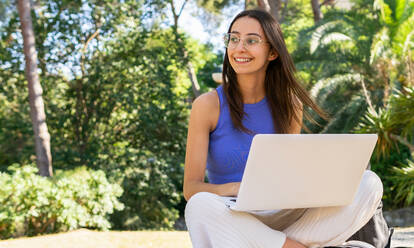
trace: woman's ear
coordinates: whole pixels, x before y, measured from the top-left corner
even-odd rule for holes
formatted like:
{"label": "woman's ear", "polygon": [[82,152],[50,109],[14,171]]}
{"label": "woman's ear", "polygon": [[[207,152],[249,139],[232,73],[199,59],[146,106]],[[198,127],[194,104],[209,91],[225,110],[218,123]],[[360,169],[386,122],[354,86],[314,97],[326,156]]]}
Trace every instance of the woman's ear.
{"label": "woman's ear", "polygon": [[278,56],[277,52],[273,50],[271,50],[269,54],[268,59],[270,61],[275,60]]}

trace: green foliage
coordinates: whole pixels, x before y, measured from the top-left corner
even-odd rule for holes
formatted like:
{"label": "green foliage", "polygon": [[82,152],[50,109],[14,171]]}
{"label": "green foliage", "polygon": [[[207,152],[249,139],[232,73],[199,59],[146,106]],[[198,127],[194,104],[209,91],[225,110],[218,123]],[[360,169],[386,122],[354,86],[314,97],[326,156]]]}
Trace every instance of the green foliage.
{"label": "green foliage", "polygon": [[384,209],[391,209],[398,208],[404,206],[400,203],[396,202],[395,197],[398,192],[395,186],[398,181],[395,177],[399,177],[395,172],[394,167],[400,168],[404,166],[405,161],[407,161],[411,156],[408,148],[401,144],[397,144],[396,147],[390,148],[389,152],[389,156],[385,157],[378,156],[378,144],[371,160],[371,169],[380,176],[383,184],[383,199]]}
{"label": "green foliage", "polygon": [[377,111],[368,111],[363,119],[362,119],[357,131],[361,133],[378,133],[379,139],[377,148],[378,150],[378,155],[387,156],[390,149],[398,142],[399,142],[410,147],[411,152],[414,152],[414,147],[411,147],[414,142],[413,136],[414,126],[414,120],[412,114],[414,110],[414,87],[405,87],[400,91],[395,89],[394,94],[390,97],[389,102],[384,108],[381,108]]}
{"label": "green foliage", "polygon": [[34,152],[34,144],[32,127],[30,117],[28,102],[28,94],[26,85],[24,85],[24,75],[10,72],[11,71],[2,71],[0,68],[0,78],[8,78],[0,83],[0,145],[0,171],[4,171],[7,169],[4,165],[20,162],[24,163],[30,161],[30,157]]}
{"label": "green foliage", "polygon": [[175,222],[179,216],[178,210],[173,207],[179,203],[181,194],[178,191],[172,180],[168,175],[172,175],[168,164],[164,161],[155,160],[153,157],[143,161],[137,161],[134,166],[130,166],[123,171],[121,178],[122,182],[122,186],[125,192],[121,198],[126,207],[123,211],[119,211],[112,215],[111,219],[115,224],[114,228],[119,229],[141,230],[144,229],[172,229]]}
{"label": "green foliage", "polygon": [[[356,128],[358,121],[369,107],[372,111],[385,105],[393,88],[399,85],[407,85],[411,79],[410,59],[409,54],[405,57],[398,59],[400,53],[395,50],[398,46],[401,50],[406,44],[409,51],[409,33],[413,31],[412,27],[404,31],[406,38],[398,40],[394,38],[398,32],[394,32],[402,23],[409,22],[413,12],[409,4],[402,0],[396,4],[392,0],[372,2],[368,1],[355,2],[351,11],[338,10],[334,9],[328,11],[323,19],[317,26],[301,31],[299,43],[302,48],[295,52],[294,56],[301,74],[312,80],[308,85],[314,85],[312,90],[320,105],[328,107],[328,112],[333,116],[329,122],[322,122],[322,127],[311,126],[311,130],[318,132],[349,132]],[[393,19],[392,23],[385,21],[386,15]],[[346,121],[347,125],[336,125]],[[362,4],[369,8],[361,8]],[[345,102],[350,104],[336,104]],[[326,90],[325,85],[331,90]],[[390,10],[384,12],[384,8]],[[408,77],[401,76],[408,74]]]}
{"label": "green foliage", "polygon": [[238,0],[197,0],[196,2],[198,6],[199,6],[203,8],[207,11],[215,14],[219,14],[222,10],[225,7],[236,3],[240,1]]}
{"label": "green foliage", "polygon": [[[211,46],[201,45],[184,34],[175,34],[172,29],[160,27],[159,23],[151,19],[157,10],[165,9],[168,3],[164,1],[65,1],[43,0],[36,2],[37,6],[33,12],[33,16],[40,71],[40,79],[44,90],[43,95],[51,141],[54,168],[67,170],[86,165],[90,168],[103,170],[111,181],[121,184],[127,193],[121,200],[125,205],[125,211],[117,211],[112,220],[117,228],[170,228],[177,217],[178,211],[183,211],[183,199],[181,194],[187,122],[192,95],[186,67],[188,59],[193,64],[203,91],[216,86],[210,75],[222,59],[221,55],[213,55]],[[27,96],[26,82],[24,78],[22,48],[17,12],[11,12],[8,21],[2,28],[0,43],[0,148],[0,170],[6,171],[8,164],[16,163],[25,164],[34,162],[34,148]],[[189,52],[184,60],[183,47]],[[98,36],[91,38],[96,31]]]}
{"label": "green foliage", "polygon": [[15,164],[8,168],[9,173],[0,173],[0,235],[1,239],[25,235],[35,235],[43,233],[49,233],[76,229],[81,227],[94,228],[101,230],[108,230],[111,226],[107,216],[115,210],[121,210],[124,206],[116,199],[122,195],[122,190],[119,185],[109,183],[103,171],[95,171],[81,167],[71,171],[62,172],[58,171],[54,178],[47,178],[37,175],[37,169],[32,165],[22,166]]}
{"label": "green foliage", "polygon": [[378,140],[376,148],[376,153],[378,157],[382,155],[389,155],[389,152],[396,146],[396,142],[389,137],[390,133],[393,129],[390,118],[391,118],[391,111],[388,109],[380,109],[376,112],[370,109],[366,114],[359,124],[356,130],[359,133],[374,133],[378,134]]}
{"label": "green foliage", "polygon": [[293,54],[300,76],[305,80],[312,95],[318,103],[331,117],[327,122],[315,116],[320,126],[305,121],[305,125],[310,128],[312,132],[321,133],[377,133],[379,137],[378,143],[371,162],[371,167],[382,179],[384,186],[384,205],[387,209],[405,206],[403,202],[407,203],[411,188],[403,189],[403,184],[398,181],[409,182],[409,176],[401,172],[405,161],[412,158],[414,149],[413,142],[413,117],[414,107],[412,103],[413,61],[411,56],[413,27],[412,20],[413,12],[412,1],[398,0],[354,0],[351,10],[330,9],[325,12],[323,20],[315,26],[300,29],[296,47]]}
{"label": "green foliage", "polygon": [[308,1],[304,0],[292,0],[287,2],[288,5],[281,11],[281,18],[284,18],[280,22],[281,27],[288,50],[291,53],[301,48],[301,44],[298,41],[299,36],[301,31],[308,28],[312,27],[314,22],[312,10],[311,5]]}
{"label": "green foliage", "polygon": [[407,164],[399,167],[393,167],[393,171],[395,172],[395,176],[392,177],[395,181],[395,188],[392,190],[395,192],[394,203],[397,206],[401,206],[405,207],[414,205],[414,162],[407,159]]}
{"label": "green foliage", "polygon": [[[381,108],[377,111],[372,110],[367,112],[358,127],[356,132],[363,133],[378,133],[378,140],[375,152],[376,159],[372,163],[373,170],[377,172],[383,180],[384,186],[384,204],[385,208],[393,208],[406,206],[414,204],[412,200],[413,188],[406,186],[412,182],[410,170],[409,169],[412,164],[409,160],[413,158],[414,150],[414,142],[412,134],[414,129],[414,123],[412,115],[414,108],[414,87],[404,88],[400,91],[396,90],[390,98],[388,103],[385,108]],[[408,160],[408,167],[403,163]]]}
{"label": "green foliage", "polygon": [[187,39],[186,45],[190,57],[196,72],[197,78],[201,88],[201,92],[207,92],[219,86],[213,79],[211,74],[219,71],[224,59],[224,55],[220,52],[217,54],[212,53],[213,48],[209,45],[201,45],[196,41],[191,39]]}
{"label": "green foliage", "polygon": [[[63,153],[72,148],[72,151],[65,160],[72,159],[72,164],[85,164],[105,170],[113,181],[119,182],[127,193],[121,200],[125,205],[125,210],[118,212],[112,220],[116,223],[116,228],[129,229],[158,228],[171,228],[174,221],[178,218],[177,211],[173,206],[180,201],[185,149],[186,126],[187,122],[189,89],[191,85],[184,70],[184,62],[180,56],[181,48],[174,40],[172,30],[152,29],[154,30],[142,30],[125,31],[121,30],[115,34],[117,38],[106,43],[102,50],[96,52],[85,77],[75,81],[74,85],[81,85],[81,90],[75,86],[67,91],[68,103],[66,109],[76,110],[76,114],[68,116],[66,120],[68,129],[57,126],[63,134],[68,131],[69,141],[62,139],[56,149]],[[82,102],[76,101],[81,96]],[[145,162],[149,160],[155,163]]]}

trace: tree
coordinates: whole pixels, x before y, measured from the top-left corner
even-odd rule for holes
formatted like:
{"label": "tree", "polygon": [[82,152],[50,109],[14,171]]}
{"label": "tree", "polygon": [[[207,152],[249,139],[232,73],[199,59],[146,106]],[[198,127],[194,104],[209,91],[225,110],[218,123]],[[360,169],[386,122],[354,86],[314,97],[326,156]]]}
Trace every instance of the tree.
{"label": "tree", "polygon": [[313,12],[314,18],[314,22],[316,23],[320,21],[323,17],[323,15],[320,9],[321,5],[320,6],[319,0],[311,0],[311,4]]}
{"label": "tree", "polygon": [[[372,164],[375,170],[378,170],[382,174],[384,186],[384,192],[386,197],[385,202],[388,207],[406,207],[414,204],[414,175],[414,121],[412,113],[414,112],[414,86],[404,87],[400,90],[394,89],[394,93],[390,97],[385,107],[381,108],[376,111],[367,111],[364,117],[358,127],[357,132],[364,133],[378,133],[378,141],[375,152],[376,161]],[[401,157],[396,161],[392,158],[396,156]],[[388,163],[378,162],[380,159],[384,161],[389,161]]]}
{"label": "tree", "polygon": [[[280,0],[257,0],[257,6],[265,10],[271,14],[276,20],[280,22],[281,21],[280,10],[281,12],[282,1]],[[286,0],[285,5],[287,5],[287,1]]]}
{"label": "tree", "polygon": [[28,82],[30,109],[31,117],[35,140],[37,166],[38,166],[40,175],[45,176],[53,176],[52,163],[52,158],[50,148],[50,137],[47,126],[42,95],[42,88],[39,81],[37,62],[37,55],[35,45],[35,39],[32,25],[30,0],[18,0],[18,10],[20,18],[22,32],[24,45],[24,50],[26,65],[26,78]]}
{"label": "tree", "polygon": [[[294,53],[294,58],[301,75],[308,80],[311,93],[322,107],[332,116],[328,122],[321,121],[321,127],[315,126],[311,128],[313,132],[336,133],[349,133],[353,132],[370,133],[378,133],[378,141],[375,155],[371,161],[371,167],[381,178],[384,184],[384,203],[386,208],[403,206],[403,202],[407,204],[413,204],[411,199],[414,192],[410,189],[401,189],[411,182],[412,168],[412,154],[414,149],[412,136],[413,130],[412,116],[413,108],[413,90],[410,81],[410,66],[413,62],[409,55],[413,49],[412,35],[413,29],[413,10],[408,1],[402,0],[395,1],[391,0],[380,1],[358,0],[350,11],[334,9],[329,9],[316,26],[303,30],[300,35],[298,48]],[[390,156],[381,156],[386,153]],[[391,170],[392,166],[397,169]]]}
{"label": "tree", "polygon": [[[352,119],[352,123],[347,130],[351,131],[365,113],[366,106],[373,113],[380,107],[384,107],[387,103],[391,91],[396,87],[411,85],[412,59],[410,55],[413,48],[410,34],[414,33],[414,19],[413,4],[409,4],[406,0],[396,1],[390,0],[367,3],[373,14],[369,15],[363,13],[368,10],[357,7],[350,11],[335,10],[328,12],[322,23],[311,29],[310,42],[310,50],[311,57],[306,63],[313,62],[315,66],[323,69],[316,75],[320,75],[312,91],[315,97],[318,97],[320,104],[327,106],[335,114],[330,123],[325,126],[323,132],[330,132],[342,130],[343,124]],[[336,105],[337,101],[333,96],[340,92],[342,96],[352,96],[343,104]],[[347,92],[337,90],[341,88]]]}
{"label": "tree", "polygon": [[[184,46],[182,46],[183,59],[188,61],[187,62],[187,68],[188,76],[192,84],[192,90],[195,98],[197,98],[200,94],[201,96],[201,91],[194,68],[193,64],[191,62],[188,57],[188,52]],[[169,2],[174,21],[173,25],[174,35],[177,42],[182,43],[184,43],[183,42],[179,35],[178,30],[178,21],[184,9],[186,4],[187,4],[188,0],[184,0],[184,1],[178,11],[177,13],[174,0],[169,0]]]}

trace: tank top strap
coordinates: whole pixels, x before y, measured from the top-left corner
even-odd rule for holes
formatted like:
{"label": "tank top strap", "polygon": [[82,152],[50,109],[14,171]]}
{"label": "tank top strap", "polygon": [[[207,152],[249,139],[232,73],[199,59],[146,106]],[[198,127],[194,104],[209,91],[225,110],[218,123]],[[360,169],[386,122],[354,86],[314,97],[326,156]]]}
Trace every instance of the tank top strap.
{"label": "tank top strap", "polygon": [[226,99],[223,89],[222,85],[220,85],[220,86],[216,88],[217,93],[219,98],[220,105],[220,109],[222,109],[224,105]]}

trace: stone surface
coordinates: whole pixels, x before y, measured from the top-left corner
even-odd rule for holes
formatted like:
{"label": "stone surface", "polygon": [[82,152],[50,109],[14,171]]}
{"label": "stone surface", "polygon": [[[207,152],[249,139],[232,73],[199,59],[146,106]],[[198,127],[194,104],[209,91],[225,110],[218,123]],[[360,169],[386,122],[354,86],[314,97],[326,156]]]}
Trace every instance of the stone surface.
{"label": "stone surface", "polygon": [[414,226],[414,207],[406,207],[408,208],[403,208],[391,211],[384,211],[383,214],[389,226],[398,227],[407,227]]}
{"label": "stone surface", "polygon": [[414,227],[411,227],[407,228],[396,228],[393,237],[392,235],[391,247],[395,248],[400,247],[413,248],[414,246]]}

